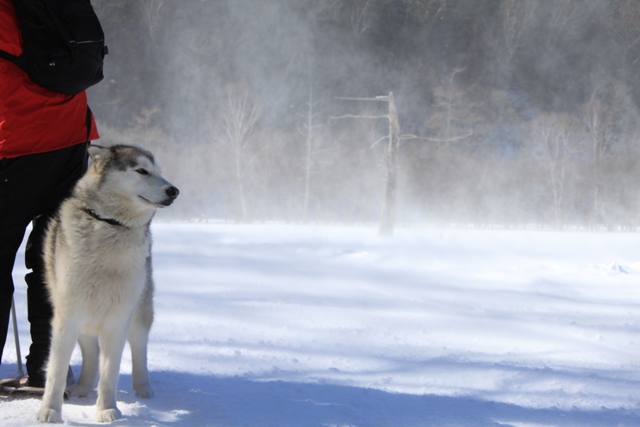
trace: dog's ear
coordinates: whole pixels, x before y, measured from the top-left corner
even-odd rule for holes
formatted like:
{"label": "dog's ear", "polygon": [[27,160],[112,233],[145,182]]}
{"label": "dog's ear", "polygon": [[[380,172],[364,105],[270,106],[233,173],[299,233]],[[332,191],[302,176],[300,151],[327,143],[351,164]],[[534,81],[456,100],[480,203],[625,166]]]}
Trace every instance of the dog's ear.
{"label": "dog's ear", "polygon": [[91,159],[95,163],[104,162],[108,160],[111,156],[111,152],[109,148],[104,147],[97,145],[89,145],[88,149],[88,153]]}

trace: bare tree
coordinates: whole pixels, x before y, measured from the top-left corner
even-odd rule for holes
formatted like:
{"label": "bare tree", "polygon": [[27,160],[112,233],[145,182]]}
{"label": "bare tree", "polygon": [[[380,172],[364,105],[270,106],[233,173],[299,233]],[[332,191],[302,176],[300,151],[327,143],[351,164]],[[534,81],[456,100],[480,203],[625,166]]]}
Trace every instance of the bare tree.
{"label": "bare tree", "polygon": [[510,0],[502,0],[500,7],[500,19],[495,20],[495,25],[486,34],[486,42],[493,51],[501,70],[508,70],[515,54],[520,49],[526,44],[527,40],[526,36],[534,21],[534,15],[535,5],[532,1]]}
{"label": "bare tree", "polygon": [[334,119],[350,118],[369,119],[387,119],[389,122],[389,134],[375,142],[372,146],[373,147],[383,140],[388,139],[389,143],[386,160],[386,177],[381,220],[379,230],[380,236],[389,236],[393,234],[395,219],[396,193],[397,185],[397,176],[398,168],[397,163],[401,137],[396,107],[394,97],[391,91],[388,96],[380,96],[373,98],[339,98],[346,100],[365,101],[388,102],[389,113],[382,115],[345,115],[338,117],[334,117]]}
{"label": "bare tree", "polygon": [[640,59],[639,49],[640,45],[640,3],[636,0],[615,0],[612,6],[613,12],[609,17],[610,27],[620,49],[620,53],[625,66],[634,66]]}
{"label": "bare tree", "polygon": [[[386,158],[386,175],[381,220],[379,230],[379,234],[383,236],[391,236],[394,230],[397,192],[398,158],[401,140],[418,139],[444,143],[447,147],[453,142],[468,138],[473,135],[473,130],[469,129],[464,133],[454,132],[454,114],[454,99],[459,96],[454,87],[454,78],[457,73],[463,72],[465,68],[456,68],[449,77],[448,89],[442,97],[444,106],[440,111],[441,125],[440,136],[435,138],[421,137],[414,135],[401,135],[394,95],[391,91],[388,96],[380,96],[373,98],[340,98],[340,99],[360,101],[380,101],[388,103],[388,114],[380,115],[353,115],[349,114],[334,118],[387,119],[389,123],[389,134],[375,142],[372,147],[387,138],[389,142]],[[472,114],[467,111],[467,115]]]}
{"label": "bare tree", "polygon": [[247,87],[239,85],[227,85],[227,100],[224,112],[222,114],[221,121],[222,142],[232,150],[233,172],[236,182],[240,212],[240,219],[245,222],[248,218],[246,194],[246,176],[256,152],[250,150],[250,137],[259,116],[259,111],[257,105],[251,98]]}
{"label": "bare tree", "polygon": [[478,120],[473,111],[473,106],[471,102],[465,98],[467,90],[460,88],[455,81],[456,75],[463,72],[466,67],[456,67],[451,73],[446,80],[434,87],[434,96],[435,100],[432,113],[427,120],[427,127],[431,128],[435,133],[434,137],[430,138],[431,141],[441,141],[446,148],[450,147],[451,143],[465,139],[473,135],[473,131],[472,124]]}
{"label": "bare tree", "polygon": [[395,102],[391,91],[388,98],[389,108],[389,141],[388,152],[386,160],[387,165],[387,169],[381,222],[379,232],[383,236],[392,236],[395,223],[395,218],[397,191],[398,159],[400,140],[400,130]]}
{"label": "bare tree", "polygon": [[586,125],[589,137],[591,156],[591,172],[592,204],[591,221],[599,221],[602,214],[600,205],[601,165],[603,158],[609,153],[612,142],[614,138],[616,124],[612,108],[603,101],[596,90],[589,101],[581,107],[582,122]]}
{"label": "bare tree", "polygon": [[330,15],[337,17],[347,12],[353,30],[359,33],[364,33],[371,27],[374,17],[372,13],[373,4],[376,2],[372,0],[352,0],[348,2],[341,0],[315,0],[314,6],[318,12]]}
{"label": "bare tree", "polygon": [[[353,32],[364,33],[373,29],[380,24],[381,18],[384,22],[385,17],[380,17],[380,6],[385,4],[385,1],[375,0],[314,0],[312,3],[316,13],[321,13],[331,16],[335,19],[342,16],[348,16]],[[452,0],[401,0],[395,3],[401,3],[408,13],[426,22],[435,22],[442,19],[445,14],[455,7],[456,2]]]}
{"label": "bare tree", "polygon": [[490,23],[490,27],[485,35],[485,40],[497,59],[502,70],[507,70],[517,52],[525,47],[531,48],[543,56],[553,55],[559,43],[578,40],[582,33],[580,29],[588,19],[596,2],[586,2],[574,0],[555,0],[551,2],[543,0],[502,0],[500,7],[500,18]]}
{"label": "bare tree", "polygon": [[308,221],[311,181],[315,162],[315,158],[318,153],[317,145],[314,140],[316,136],[315,131],[320,125],[313,123],[316,121],[318,114],[315,110],[320,101],[314,101],[313,86],[309,85],[309,97],[304,114],[300,114],[305,121],[299,131],[305,138],[305,145],[303,165],[304,175],[304,187],[302,208],[303,210],[303,221]]}
{"label": "bare tree", "polygon": [[575,118],[567,114],[543,113],[533,120],[531,124],[533,137],[542,153],[542,158],[547,174],[547,179],[552,192],[554,225],[560,229],[564,223],[563,207],[565,196],[565,188],[567,180],[567,168],[569,161],[580,149],[581,139],[576,135],[579,127]]}
{"label": "bare tree", "polygon": [[545,20],[543,23],[545,30],[543,34],[544,50],[544,54],[549,54],[554,51],[558,43],[563,39],[567,41],[575,39],[581,34],[575,30],[574,26],[580,25],[581,20],[579,16],[580,13],[587,13],[584,2],[578,2],[575,0],[556,0],[550,3],[541,0],[538,4],[538,14]]}
{"label": "bare tree", "polygon": [[159,28],[159,24],[161,15],[161,10],[165,4],[165,0],[141,0],[142,16],[145,23],[149,32],[151,39],[155,41],[155,34]]}

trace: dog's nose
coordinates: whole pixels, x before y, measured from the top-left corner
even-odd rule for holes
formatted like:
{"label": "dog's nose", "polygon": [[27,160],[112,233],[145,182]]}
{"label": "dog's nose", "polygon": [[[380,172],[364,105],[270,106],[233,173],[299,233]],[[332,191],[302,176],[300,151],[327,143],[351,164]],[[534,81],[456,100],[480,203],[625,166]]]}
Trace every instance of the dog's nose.
{"label": "dog's nose", "polygon": [[176,199],[179,194],[179,190],[176,187],[172,186],[168,188],[167,187],[166,192],[167,196],[172,199]]}

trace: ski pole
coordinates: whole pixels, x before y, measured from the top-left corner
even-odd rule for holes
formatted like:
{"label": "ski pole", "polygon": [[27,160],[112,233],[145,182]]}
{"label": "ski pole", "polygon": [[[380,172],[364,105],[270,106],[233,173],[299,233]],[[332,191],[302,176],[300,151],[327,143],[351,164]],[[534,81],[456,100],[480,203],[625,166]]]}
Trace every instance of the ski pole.
{"label": "ski pole", "polygon": [[17,320],[16,315],[15,300],[12,296],[12,316],[13,330],[16,349],[16,353],[18,370],[16,374],[16,378],[20,379],[20,378],[24,377],[23,365],[22,363],[18,330]]}

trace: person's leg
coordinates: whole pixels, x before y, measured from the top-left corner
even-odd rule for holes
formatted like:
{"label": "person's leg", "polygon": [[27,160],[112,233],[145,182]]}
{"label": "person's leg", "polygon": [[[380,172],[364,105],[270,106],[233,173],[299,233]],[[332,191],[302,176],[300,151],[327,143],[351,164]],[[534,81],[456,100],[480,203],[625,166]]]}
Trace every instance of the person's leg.
{"label": "person's leg", "polygon": [[45,374],[43,369],[48,358],[51,335],[51,320],[54,316],[44,278],[44,270],[42,256],[42,243],[49,217],[39,216],[32,221],[32,230],[28,238],[25,253],[25,266],[32,271],[24,277],[27,284],[27,297],[28,319],[30,324],[31,342],[29,353],[26,357],[26,366],[29,377],[28,382],[30,386],[44,387]]}
{"label": "person's leg", "polygon": [[23,175],[24,170],[30,170],[30,162],[28,158],[0,159],[0,363],[7,336],[12,299],[14,290],[12,275],[16,254],[22,241],[27,227],[32,218],[37,206],[41,188],[40,180],[27,180]]}
{"label": "person's leg", "polygon": [[2,172],[6,164],[6,160],[0,160],[0,258],[0,364],[7,335],[11,305],[14,290],[14,286],[11,274],[15,259],[15,253],[12,249],[16,243],[9,244],[8,235],[4,230],[2,226],[2,218],[6,202],[5,179]]}
{"label": "person's leg", "polygon": [[26,275],[27,291],[28,314],[32,342],[27,359],[27,371],[29,375],[29,385],[38,386],[44,386],[44,367],[49,355],[51,331],[51,320],[53,316],[53,309],[50,302],[45,282],[44,263],[42,258],[44,237],[51,218],[55,214],[61,202],[70,195],[73,188],[78,179],[83,175],[87,167],[87,144],[81,144],[76,146],[50,153],[49,161],[53,166],[49,188],[46,196],[42,201],[40,215],[34,219],[32,223],[33,227],[28,239],[25,254],[25,266],[32,271]]}
{"label": "person's leg", "polygon": [[14,264],[15,258],[25,232],[26,224],[25,227],[6,229],[0,227],[0,267],[0,362],[1,360],[9,326],[10,313],[14,289],[14,285],[12,277],[12,271]]}

